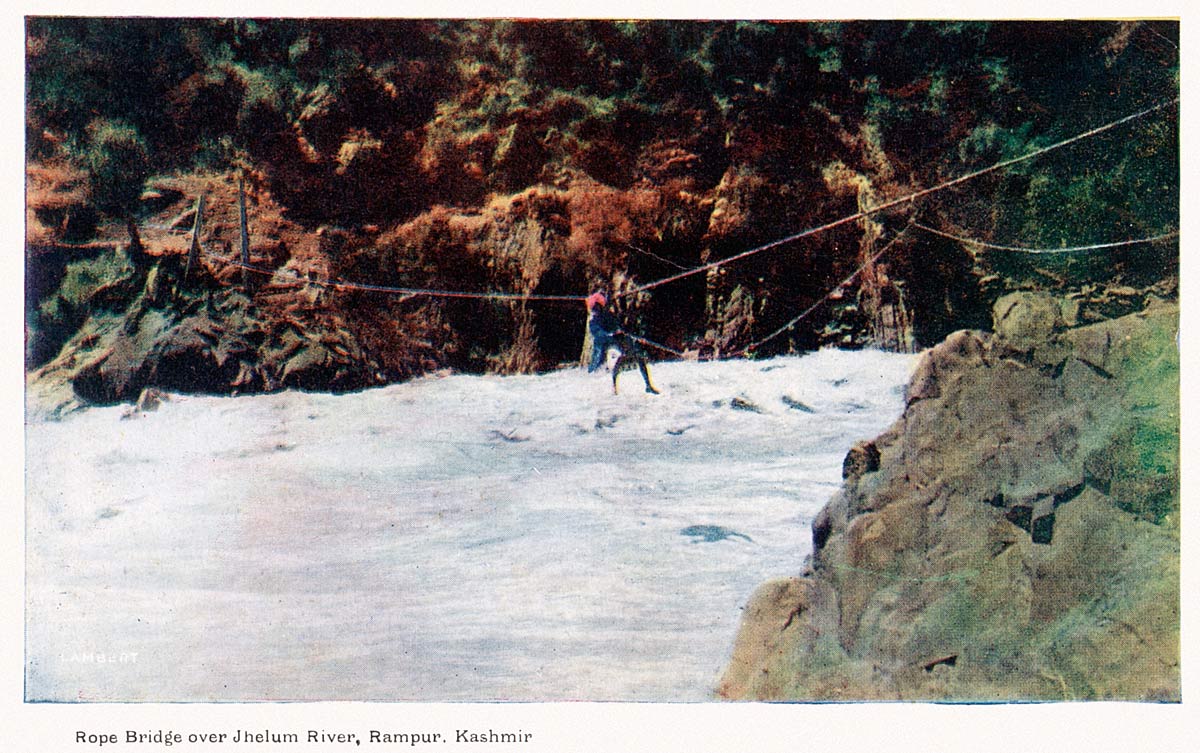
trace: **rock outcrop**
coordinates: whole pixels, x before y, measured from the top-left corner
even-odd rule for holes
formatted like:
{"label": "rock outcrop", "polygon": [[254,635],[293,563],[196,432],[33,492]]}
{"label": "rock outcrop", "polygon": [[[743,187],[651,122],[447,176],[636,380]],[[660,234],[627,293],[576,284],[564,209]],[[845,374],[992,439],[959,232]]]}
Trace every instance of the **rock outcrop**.
{"label": "rock outcrop", "polygon": [[[220,394],[288,388],[346,390],[393,382],[437,370],[514,373],[555,368],[578,359],[586,294],[604,288],[629,327],[679,353],[768,356],[825,347],[925,348],[959,329],[986,327],[992,301],[1018,288],[1048,289],[1070,298],[1067,327],[1135,311],[1148,285],[1170,298],[1178,265],[1178,116],[1166,103],[1178,97],[1176,22],[946,23],[370,19],[128,19],[31,17],[26,27],[26,370],[39,413],[56,414],[83,405],[133,401],[144,387]],[[1139,113],[1089,137],[1097,159],[1081,171],[1075,157],[1054,156],[1002,179],[994,167],[1117,114]],[[1013,254],[1012,244],[1061,251],[1064,244],[1097,244],[1105,253]],[[948,187],[956,174],[955,198],[916,210],[918,196]],[[466,298],[496,292],[541,299]]]}
{"label": "rock outcrop", "polygon": [[845,485],[814,522],[814,554],[805,576],[766,584],[753,596],[719,693],[732,699],[948,699],[973,701],[1079,699],[1179,700],[1180,551],[1178,306],[1149,297],[1144,311],[1068,330],[1058,301],[1045,293],[1015,293],[996,301],[994,332],[958,331],[926,354],[911,380],[904,414],[886,434],[851,451],[845,465]]}

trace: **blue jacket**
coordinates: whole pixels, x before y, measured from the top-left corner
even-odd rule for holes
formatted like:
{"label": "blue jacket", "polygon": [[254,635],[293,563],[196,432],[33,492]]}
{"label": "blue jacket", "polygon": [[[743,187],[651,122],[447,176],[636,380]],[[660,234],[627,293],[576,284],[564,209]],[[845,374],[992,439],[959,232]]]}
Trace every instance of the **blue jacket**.
{"label": "blue jacket", "polygon": [[622,328],[619,320],[606,309],[601,306],[593,309],[589,316],[588,328],[592,338],[592,349],[588,368],[589,372],[595,371],[603,362],[608,349],[615,344],[619,343],[620,338],[617,334]]}

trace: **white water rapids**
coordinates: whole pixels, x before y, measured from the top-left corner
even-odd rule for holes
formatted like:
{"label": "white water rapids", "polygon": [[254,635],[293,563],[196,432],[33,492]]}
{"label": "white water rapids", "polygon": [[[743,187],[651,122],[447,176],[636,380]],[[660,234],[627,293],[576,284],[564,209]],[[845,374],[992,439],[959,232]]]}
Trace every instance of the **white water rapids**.
{"label": "white water rapids", "polygon": [[342,395],[287,393],[227,398],[174,395],[156,411],[122,419],[125,407],[99,408],[27,426],[26,700],[208,701],[213,700],[707,700],[729,656],[745,600],[768,578],[799,573],[810,551],[810,521],[839,486],[842,459],[853,441],[877,435],[898,416],[914,356],[828,350],[809,355],[760,361],[651,364],[660,396],[645,394],[637,371],[621,375],[622,394],[611,396],[608,376],[572,369],[536,376],[447,376]]}

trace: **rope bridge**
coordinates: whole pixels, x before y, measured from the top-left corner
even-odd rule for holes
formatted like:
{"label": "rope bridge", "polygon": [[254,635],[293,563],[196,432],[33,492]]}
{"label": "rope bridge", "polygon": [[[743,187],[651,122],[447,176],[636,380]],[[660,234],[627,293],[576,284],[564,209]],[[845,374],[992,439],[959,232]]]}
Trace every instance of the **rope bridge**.
{"label": "rope bridge", "polygon": [[[877,214],[912,204],[923,198],[992,173],[1036,158],[1179,104],[1180,98],[1176,97],[1046,146],[940,183],[778,239],[731,256],[672,274],[614,294],[614,297],[628,297],[736,262]],[[792,320],[768,335],[732,353],[726,357],[744,356],[795,326],[887,252],[912,228],[969,245],[1015,253],[1036,254],[1079,253],[1169,240],[1178,237],[1178,230],[1151,237],[1061,248],[1035,248],[991,243],[958,236],[917,222],[913,219],[879,251]],[[293,270],[274,270],[258,267],[236,257],[227,258],[209,254],[213,258],[247,272],[273,277],[281,272],[290,273],[296,283],[343,291],[359,291],[402,296],[406,299],[418,297],[507,301],[529,301],[583,304],[587,295],[554,295],[485,291],[466,291],[382,285],[347,280],[305,278]],[[638,337],[638,342],[684,358],[684,353],[661,344]]]}

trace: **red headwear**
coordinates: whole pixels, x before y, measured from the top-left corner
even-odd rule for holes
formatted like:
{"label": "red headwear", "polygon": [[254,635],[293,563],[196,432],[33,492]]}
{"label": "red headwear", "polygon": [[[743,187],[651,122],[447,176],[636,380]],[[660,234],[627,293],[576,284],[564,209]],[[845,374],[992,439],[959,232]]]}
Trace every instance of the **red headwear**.
{"label": "red headwear", "polygon": [[589,311],[597,305],[604,306],[607,304],[607,300],[604,294],[600,292],[595,292],[586,299],[586,306]]}

